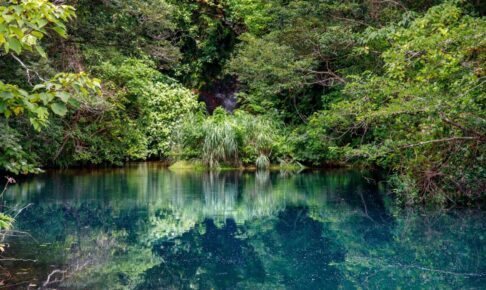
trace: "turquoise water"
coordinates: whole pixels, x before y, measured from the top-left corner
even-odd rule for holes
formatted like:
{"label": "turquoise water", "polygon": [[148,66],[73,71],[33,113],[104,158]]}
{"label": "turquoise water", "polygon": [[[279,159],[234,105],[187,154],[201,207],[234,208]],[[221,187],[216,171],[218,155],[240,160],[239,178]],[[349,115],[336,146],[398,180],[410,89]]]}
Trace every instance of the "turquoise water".
{"label": "turquoise water", "polygon": [[20,261],[1,261],[0,280],[12,289],[301,289],[484,289],[486,285],[486,213],[478,210],[456,210],[442,211],[406,210],[393,206],[380,187],[358,172],[340,171],[307,172],[296,174],[281,172],[173,172],[151,163],[142,163],[119,169],[52,172],[21,181],[9,190],[6,197],[7,204],[18,209],[28,206],[17,216],[16,232],[7,239],[8,246],[2,258],[14,257]]}

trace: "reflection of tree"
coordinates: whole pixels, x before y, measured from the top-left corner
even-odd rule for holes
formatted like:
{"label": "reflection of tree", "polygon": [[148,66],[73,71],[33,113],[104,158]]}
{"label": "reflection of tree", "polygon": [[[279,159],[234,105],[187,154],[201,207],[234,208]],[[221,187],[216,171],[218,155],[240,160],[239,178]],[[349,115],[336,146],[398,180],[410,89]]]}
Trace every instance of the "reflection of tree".
{"label": "reflection of tree", "polygon": [[160,240],[154,244],[154,252],[162,258],[161,264],[148,270],[144,276],[144,282],[136,289],[225,289],[232,287],[243,281],[246,283],[253,282],[261,283],[266,275],[261,262],[253,249],[246,240],[239,238],[237,226],[233,220],[228,219],[222,227],[218,228],[211,219],[206,219],[197,227],[172,240]]}
{"label": "reflection of tree", "polygon": [[212,219],[207,219],[179,237],[167,240],[162,238],[154,244],[154,252],[162,258],[162,263],[145,273],[144,283],[138,289],[216,289],[239,288],[257,289],[262,287],[273,288],[308,289],[335,289],[341,284],[339,271],[333,264],[342,262],[344,258],[343,248],[331,239],[322,236],[323,224],[309,218],[306,207],[291,207],[272,218],[266,218],[265,222],[272,225],[265,231],[260,218],[255,226],[252,221],[248,221],[247,225],[238,227],[232,219],[227,220],[221,227],[217,227]]}
{"label": "reflection of tree", "polygon": [[[376,248],[364,248],[359,251],[352,251],[349,255],[348,267],[353,270],[354,276],[357,281],[367,280],[371,283],[390,283],[390,278],[396,279],[393,285],[397,287],[454,289],[463,288],[483,288],[486,281],[486,265],[482,262],[486,257],[485,247],[483,242],[485,229],[483,213],[463,211],[441,212],[426,212],[418,210],[397,212],[396,225],[393,230],[393,241],[381,246],[378,253]],[[369,278],[361,274],[368,272]]]}
{"label": "reflection of tree", "polygon": [[334,237],[337,243],[345,245],[346,251],[345,260],[341,263],[336,264],[346,281],[355,287],[365,287],[374,288],[379,284],[380,288],[391,289],[399,288],[416,289],[455,289],[464,287],[477,288],[486,282],[486,264],[482,262],[486,257],[485,247],[481,241],[485,228],[482,222],[485,214],[469,212],[464,215],[464,220],[457,216],[458,212],[426,212],[419,210],[395,211],[393,222],[389,222],[385,219],[377,219],[371,221],[367,215],[359,211],[354,213],[342,205],[329,208],[326,213],[320,213],[319,219],[329,224],[331,230],[330,235]]}
{"label": "reflection of tree", "polygon": [[338,269],[332,265],[343,260],[344,254],[342,246],[337,244],[331,239],[321,235],[326,226],[308,217],[308,209],[304,207],[292,207],[280,213],[274,223],[274,230],[262,234],[258,232],[253,240],[259,254],[266,258],[264,263],[267,271],[279,274],[269,278],[274,280],[273,285],[291,289],[334,289],[340,285],[340,275]]}
{"label": "reflection of tree", "polygon": [[[47,282],[46,287],[52,287],[56,288],[60,285],[68,289],[101,289],[110,284],[114,290],[123,283],[119,274],[126,276],[125,285],[136,284],[136,278],[147,269],[155,265],[157,261],[147,246],[141,243],[134,243],[146,230],[137,221],[147,217],[138,210],[127,210],[120,214],[112,208],[100,206],[100,204],[89,202],[73,204],[67,202],[62,204],[39,204],[26,212],[22,219],[18,220],[18,226],[29,230],[30,234],[38,240],[26,239],[11,241],[11,251],[37,262],[25,261],[18,261],[7,266],[13,269],[26,269],[28,276],[24,275],[13,276],[9,279],[12,284],[19,283],[33,283],[41,286]],[[52,274],[50,280],[46,281],[49,274]]]}
{"label": "reflection of tree", "polygon": [[26,180],[6,194],[10,204],[35,203],[18,217],[18,230],[26,230],[41,243],[36,245],[31,239],[11,241],[10,253],[21,258],[39,260],[36,264],[28,261],[8,264],[9,269],[29,269],[29,279],[43,282],[54,269],[68,270],[65,281],[54,287],[90,289],[205,288],[275,289],[295,288],[408,288],[412,287],[441,288],[483,288],[485,281],[486,263],[484,214],[476,212],[435,213],[415,211],[401,211],[386,204],[375,186],[363,182],[361,174],[351,172],[309,173],[286,175],[270,172],[249,173],[245,172],[172,172],[144,165],[129,168],[78,173],[57,173]]}

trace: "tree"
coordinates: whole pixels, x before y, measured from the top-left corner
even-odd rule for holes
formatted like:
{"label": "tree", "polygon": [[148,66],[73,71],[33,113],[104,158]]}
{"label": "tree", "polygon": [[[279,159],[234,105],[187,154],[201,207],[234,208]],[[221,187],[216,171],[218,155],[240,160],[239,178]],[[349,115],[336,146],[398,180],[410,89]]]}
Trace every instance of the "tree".
{"label": "tree", "polygon": [[381,55],[384,62],[384,73],[366,72],[362,74],[348,77],[351,81],[345,87],[346,99],[336,103],[329,109],[315,114],[310,124],[318,130],[323,130],[327,136],[319,135],[322,141],[334,143],[336,139],[340,140],[334,147],[348,159],[365,159],[399,172],[398,186],[407,202],[433,201],[442,203],[463,198],[482,198],[486,191],[484,162],[486,155],[486,96],[484,88],[486,81],[486,42],[484,36],[486,32],[486,19],[470,17],[456,5],[447,2],[432,8],[424,15],[386,35],[390,46]]}
{"label": "tree", "polygon": [[[44,58],[48,57],[39,42],[51,31],[66,38],[66,30],[65,23],[74,17],[74,8],[66,5],[55,5],[45,0],[8,0],[0,3],[0,52],[3,57],[9,56],[15,59],[25,70],[30,89],[24,89],[12,84],[5,83],[0,80],[0,115],[7,120],[13,115],[18,116],[26,114],[30,122],[37,131],[46,126],[49,114],[49,108],[55,114],[61,116],[65,115],[69,107],[77,107],[92,95],[100,93],[100,81],[96,79],[91,79],[84,73],[73,74],[69,73],[60,73],[47,80],[31,69],[18,57],[25,51],[36,54]],[[25,159],[20,162],[11,159],[7,160],[2,159],[0,166],[15,173],[25,173],[32,168],[28,166],[11,166],[11,163],[26,163]],[[9,147],[2,146],[2,155],[9,156]],[[34,77],[39,82],[34,85]],[[19,155],[13,153],[14,157]]]}
{"label": "tree", "polygon": [[228,73],[235,75],[242,83],[242,91],[239,96],[245,109],[257,112],[277,110],[285,121],[298,124],[305,122],[312,113],[327,105],[342,88],[347,81],[347,75],[378,66],[376,57],[358,53],[354,50],[359,44],[363,31],[370,27],[379,27],[388,22],[399,19],[405,8],[394,1],[374,5],[374,1],[311,1],[307,0],[279,1],[246,0],[248,1],[230,1],[234,7],[234,17],[240,17],[247,27],[247,32],[240,36],[241,43],[227,66]]}

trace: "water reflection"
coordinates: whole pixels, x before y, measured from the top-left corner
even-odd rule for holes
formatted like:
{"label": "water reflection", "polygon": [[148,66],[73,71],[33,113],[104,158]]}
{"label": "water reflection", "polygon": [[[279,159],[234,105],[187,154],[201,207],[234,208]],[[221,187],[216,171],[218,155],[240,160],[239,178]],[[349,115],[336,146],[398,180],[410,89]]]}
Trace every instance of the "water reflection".
{"label": "water reflection", "polygon": [[6,284],[22,289],[52,288],[77,289],[280,289],[391,288],[483,288],[486,284],[486,261],[484,245],[485,214],[479,211],[429,212],[406,211],[390,206],[378,187],[365,181],[360,173],[339,171],[290,174],[275,172],[173,172],[159,168],[156,164],[139,164],[127,168],[112,170],[53,172],[21,182],[7,193],[8,203],[20,206],[32,203],[18,218],[17,227],[33,236],[11,237],[6,255],[21,258],[25,261],[2,261],[1,278]]}

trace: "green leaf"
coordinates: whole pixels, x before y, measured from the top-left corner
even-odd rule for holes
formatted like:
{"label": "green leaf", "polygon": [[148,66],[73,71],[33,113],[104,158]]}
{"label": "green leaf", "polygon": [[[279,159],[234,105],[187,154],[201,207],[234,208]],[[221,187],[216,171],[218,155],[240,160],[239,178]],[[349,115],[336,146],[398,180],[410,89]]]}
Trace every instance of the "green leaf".
{"label": "green leaf", "polygon": [[62,37],[65,38],[67,37],[66,31],[63,29],[59,27],[55,26],[56,27],[52,27],[53,30]]}
{"label": "green leaf", "polygon": [[31,32],[31,34],[35,37],[39,39],[43,38],[44,34],[42,32],[34,30],[34,31]]}
{"label": "green leaf", "polygon": [[36,45],[35,47],[37,51],[42,58],[47,58],[47,55],[44,50],[40,45]]}
{"label": "green leaf", "polygon": [[42,101],[44,105],[46,105],[51,102],[54,97],[51,93],[42,93],[40,94],[39,95],[39,96]]}
{"label": "green leaf", "polygon": [[43,84],[38,84],[33,87],[33,91],[34,91],[45,88],[45,85]]}
{"label": "green leaf", "polygon": [[10,26],[9,29],[10,31],[16,35],[20,39],[24,37],[24,32],[18,27],[14,26]]}
{"label": "green leaf", "polygon": [[37,23],[40,28],[41,28],[48,24],[48,21],[45,19],[40,18],[42,19],[37,19]]}
{"label": "green leaf", "polygon": [[5,21],[7,23],[11,22],[12,21],[15,19],[14,16],[6,14],[3,14],[2,17]]}
{"label": "green leaf", "polygon": [[65,116],[67,112],[67,108],[65,104],[63,103],[54,103],[50,106],[52,110],[55,114],[56,114],[60,116]]}
{"label": "green leaf", "polygon": [[19,40],[18,39],[9,37],[7,41],[8,41],[9,49],[11,49],[17,53],[18,54],[20,54],[22,49],[22,46]]}
{"label": "green leaf", "polygon": [[62,91],[61,92],[57,92],[56,95],[59,99],[61,99],[64,103],[68,102],[69,98],[70,98],[70,94],[68,92]]}
{"label": "green leaf", "polygon": [[42,124],[38,119],[34,118],[29,118],[30,122],[36,131],[40,131],[40,130],[42,126]]}
{"label": "green leaf", "polygon": [[11,99],[14,97],[13,93],[8,91],[3,91],[5,92],[0,92],[0,99],[6,100]]}
{"label": "green leaf", "polygon": [[74,98],[70,98],[68,102],[68,103],[74,107],[79,107],[80,105],[79,101],[78,101]]}

